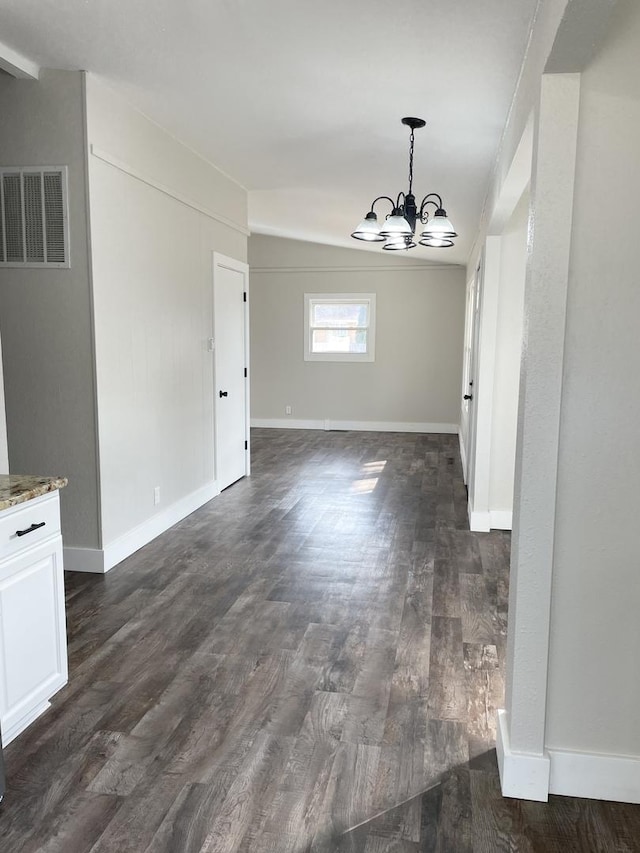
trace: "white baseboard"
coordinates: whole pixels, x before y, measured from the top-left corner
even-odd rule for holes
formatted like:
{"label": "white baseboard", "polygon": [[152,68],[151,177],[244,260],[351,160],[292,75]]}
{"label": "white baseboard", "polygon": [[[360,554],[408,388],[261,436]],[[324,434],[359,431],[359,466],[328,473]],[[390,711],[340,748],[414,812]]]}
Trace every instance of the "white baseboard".
{"label": "white baseboard", "polygon": [[289,418],[283,419],[270,419],[252,418],[249,425],[253,428],[269,428],[290,429],[325,430],[325,420],[305,420]]}
{"label": "white baseboard", "polygon": [[468,512],[470,529],[475,532],[488,532],[491,530],[512,530],[512,512],[504,510],[493,510],[484,512],[469,510]]}
{"label": "white baseboard", "polygon": [[490,510],[490,528],[500,530],[512,530],[512,511],[504,510]]}
{"label": "white baseboard", "polygon": [[503,796],[547,802],[548,794],[640,804],[640,757],[588,753],[566,750],[550,749],[543,754],[529,754],[513,752],[510,746],[506,712],[501,709],[498,713],[497,740],[497,754]]}
{"label": "white baseboard", "polygon": [[467,460],[466,451],[462,434],[461,430],[458,431],[459,441],[459,446],[462,466],[463,476],[463,480],[466,485],[468,481],[467,470]]}
{"label": "white baseboard", "polygon": [[506,714],[505,710],[498,710],[497,741],[496,745],[502,792],[503,796],[527,800],[547,802],[549,793],[550,763],[550,757],[546,753],[538,754],[520,753],[511,751]]}
{"label": "white baseboard", "polygon": [[491,528],[491,516],[490,512],[473,511],[469,505],[468,512],[470,530],[476,532],[489,532]]}
{"label": "white baseboard", "polygon": [[212,482],[184,497],[159,513],[153,516],[107,545],[102,549],[64,548],[64,561],[66,570],[96,573],[105,573],[132,554],[216,496],[220,493],[216,483]]}
{"label": "white baseboard", "polygon": [[629,757],[558,750],[549,750],[551,765],[549,788],[550,793],[568,796],[640,804],[640,757]]}
{"label": "white baseboard", "polygon": [[333,431],[364,431],[389,432],[428,433],[457,434],[459,429],[458,424],[401,422],[355,421],[331,420],[327,419],[315,420],[302,420],[289,418],[279,419],[268,419],[256,418],[251,420],[251,427],[262,428],[295,429],[303,429]]}
{"label": "white baseboard", "polygon": [[104,563],[104,552],[100,549],[69,547],[65,546],[63,550],[64,567],[65,571],[71,571],[93,573],[101,574],[105,572]]}

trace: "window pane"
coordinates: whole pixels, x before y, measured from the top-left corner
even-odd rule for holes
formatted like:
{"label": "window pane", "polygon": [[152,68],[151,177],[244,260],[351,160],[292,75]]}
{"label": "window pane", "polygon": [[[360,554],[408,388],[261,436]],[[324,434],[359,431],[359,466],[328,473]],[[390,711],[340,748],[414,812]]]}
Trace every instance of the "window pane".
{"label": "window pane", "polygon": [[350,353],[363,354],[367,352],[367,331],[352,329],[313,329],[312,334],[312,353]]}
{"label": "window pane", "polygon": [[351,328],[368,326],[368,303],[312,303],[311,325],[315,327],[323,327],[328,328],[332,327]]}

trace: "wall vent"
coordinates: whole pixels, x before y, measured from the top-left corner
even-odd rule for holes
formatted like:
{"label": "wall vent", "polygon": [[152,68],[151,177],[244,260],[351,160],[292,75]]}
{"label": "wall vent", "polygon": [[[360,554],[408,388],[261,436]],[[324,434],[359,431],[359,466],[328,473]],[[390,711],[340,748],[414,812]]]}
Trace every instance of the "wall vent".
{"label": "wall vent", "polygon": [[59,268],[69,267],[68,211],[67,204],[67,167],[26,167],[0,168],[0,267]]}

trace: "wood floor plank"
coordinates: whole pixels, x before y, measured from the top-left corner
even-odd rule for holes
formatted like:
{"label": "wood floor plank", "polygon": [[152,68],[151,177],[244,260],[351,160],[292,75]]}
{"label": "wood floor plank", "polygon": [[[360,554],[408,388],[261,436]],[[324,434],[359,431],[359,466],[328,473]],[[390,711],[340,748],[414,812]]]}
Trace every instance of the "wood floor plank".
{"label": "wood floor plank", "polygon": [[472,804],[469,771],[465,766],[459,766],[447,771],[444,775],[441,783],[442,797],[436,849],[439,853],[446,853],[454,850],[458,853],[473,853]]}
{"label": "wood floor plank", "polygon": [[9,853],[478,853],[640,853],[640,807],[555,797],[546,804],[504,800],[500,792],[495,749],[495,709],[503,703],[510,537],[505,531],[469,532],[457,435],[275,430],[252,431],[252,473],[103,576],[68,574],[66,581],[71,683],[54,698],[51,709],[6,749],[8,790],[0,809],[0,850]]}
{"label": "wood floor plank", "polygon": [[435,616],[458,618],[461,616],[460,583],[460,571],[455,559],[448,530],[438,530],[436,534],[433,581],[432,611]]}
{"label": "wood floor plank", "polygon": [[496,647],[492,645],[464,645],[466,683],[468,702],[468,712],[467,729],[469,744],[469,757],[472,758],[487,752],[492,749],[496,741],[497,712],[504,698],[504,677],[498,662]]}
{"label": "wood floor plank", "polygon": [[122,802],[119,797],[96,795],[78,790],[66,799],[59,810],[52,814],[47,822],[41,824],[25,846],[11,848],[13,853],[66,853],[71,850],[81,853],[88,853],[97,839],[115,816]]}
{"label": "wood floor plank", "polygon": [[380,747],[359,743],[341,742],[338,748],[327,790],[320,826],[324,832],[328,826],[334,833],[339,835],[364,822],[373,814],[377,813],[375,803],[375,785],[380,755]]}
{"label": "wood floor plank", "polygon": [[464,643],[474,643],[495,644],[495,628],[491,613],[485,579],[482,575],[474,574],[460,574],[460,586],[462,633]]}
{"label": "wood floor plank", "polygon": [[450,720],[466,720],[467,706],[461,619],[435,616],[432,621],[432,630],[429,687],[429,707],[431,716],[435,719]]}
{"label": "wood floor plank", "polygon": [[183,853],[199,853],[204,845],[210,827],[211,817],[221,806],[227,795],[232,782],[236,776],[235,772],[221,768],[217,778],[210,784],[195,783],[185,785],[170,808],[144,853],[172,853],[177,850]]}
{"label": "wood floor plank", "polygon": [[[244,837],[258,813],[263,800],[269,802],[275,793],[280,774],[286,763],[290,751],[293,745],[293,738],[275,736],[268,732],[263,732],[258,735],[243,764],[230,786],[226,796],[210,822],[206,836],[200,849],[202,853],[234,853],[240,846]],[[270,790],[271,796],[266,796]]]}
{"label": "wood floor plank", "polygon": [[362,744],[377,745],[382,741],[389,702],[394,669],[397,638],[397,633],[372,629],[368,632],[365,652],[362,667],[354,683],[342,736],[343,741]]}

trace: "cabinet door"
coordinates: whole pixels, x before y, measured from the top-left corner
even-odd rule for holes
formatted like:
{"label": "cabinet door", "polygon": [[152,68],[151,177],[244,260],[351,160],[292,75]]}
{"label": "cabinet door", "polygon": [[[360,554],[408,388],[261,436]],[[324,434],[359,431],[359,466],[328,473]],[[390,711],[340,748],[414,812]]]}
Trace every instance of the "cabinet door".
{"label": "cabinet door", "polygon": [[0,721],[4,742],[8,743],[47,707],[49,698],[67,682],[66,631],[64,601],[64,587],[62,553],[62,539],[58,536],[0,563],[0,671],[5,675],[0,684]]}

